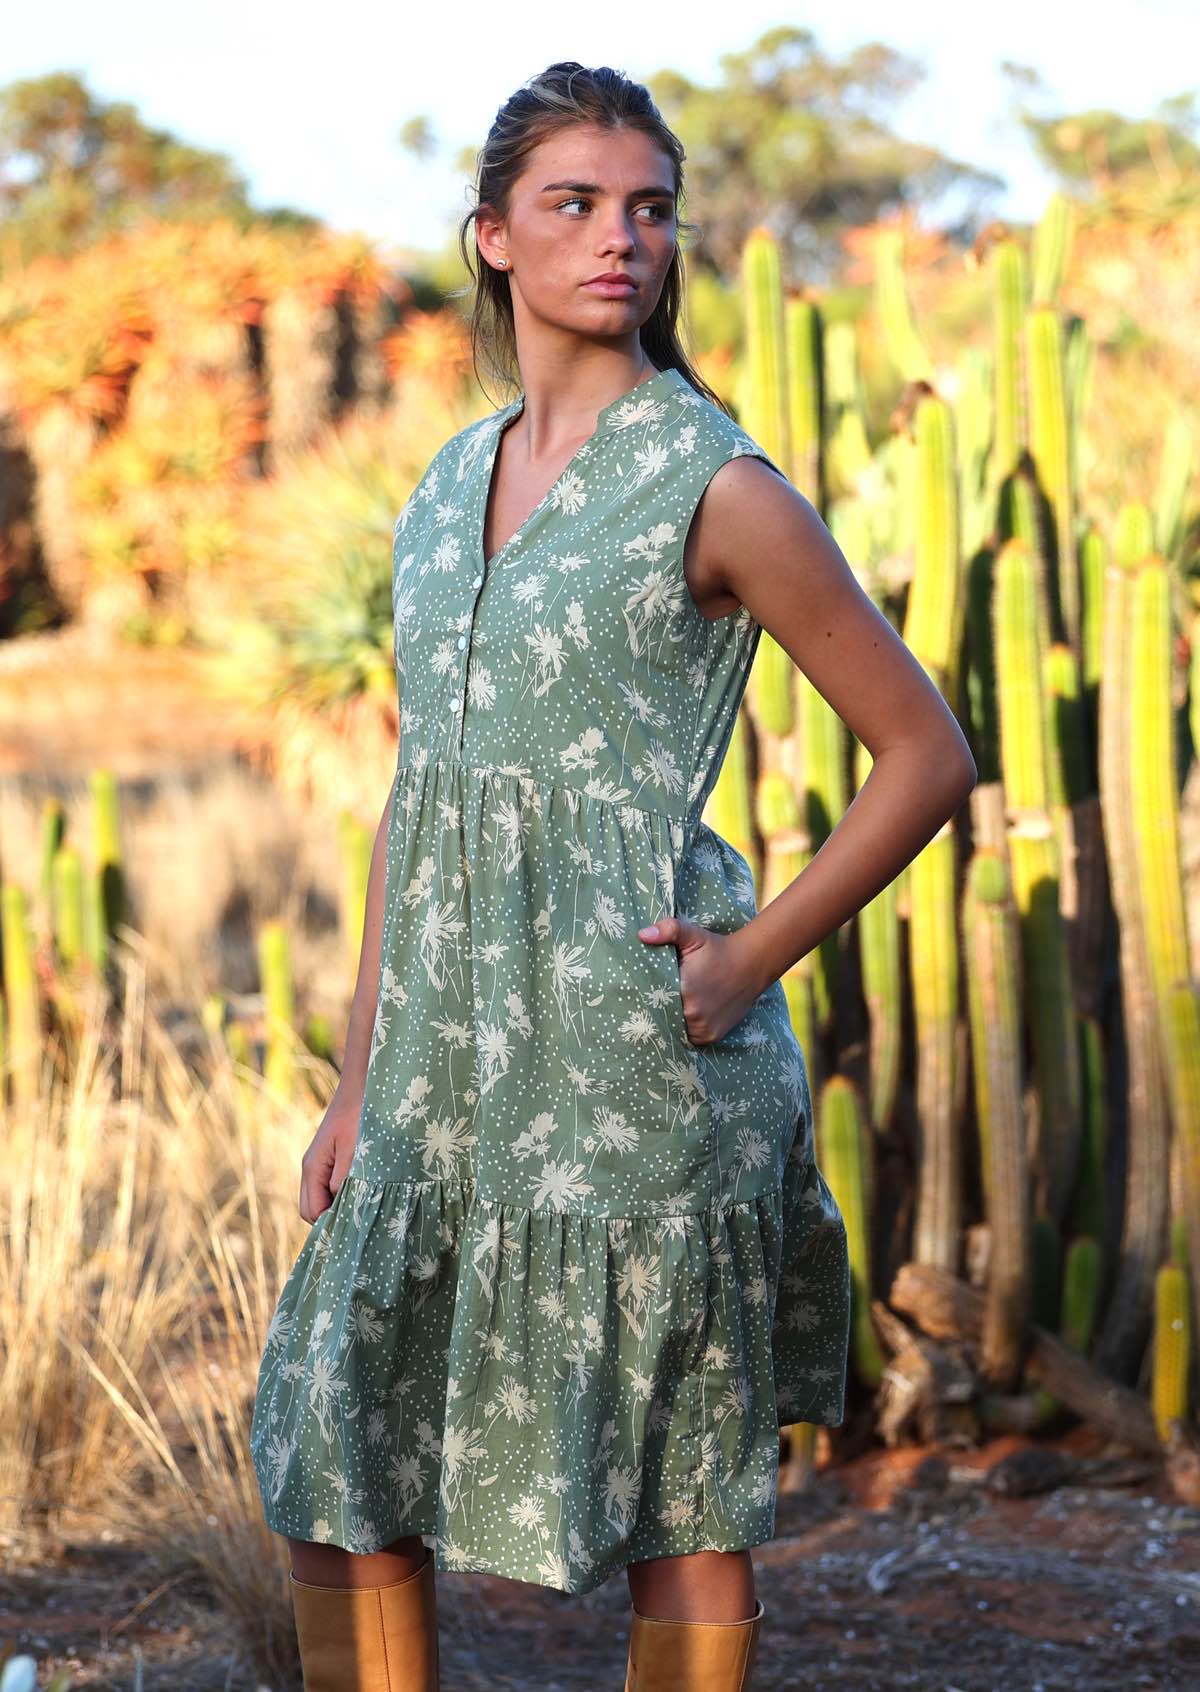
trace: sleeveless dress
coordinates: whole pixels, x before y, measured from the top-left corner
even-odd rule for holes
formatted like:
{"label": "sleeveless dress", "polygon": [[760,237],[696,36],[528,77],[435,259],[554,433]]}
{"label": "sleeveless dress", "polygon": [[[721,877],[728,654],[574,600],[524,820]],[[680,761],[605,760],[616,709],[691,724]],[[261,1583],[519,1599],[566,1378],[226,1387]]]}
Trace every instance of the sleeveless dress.
{"label": "sleeveless dress", "polygon": [[637,937],[658,915],[677,912],[725,935],[757,912],[748,861],[700,818],[726,750],[761,630],[745,608],[715,621],[701,616],[683,578],[684,537],[704,489],[721,464],[748,452],[779,468],[734,420],[667,368],[601,410],[594,430],[520,529],[484,564],[483,523],[501,431],[520,414],[525,396],[457,433],[435,455],[395,524],[392,576],[400,745],[390,832],[378,999],[356,1149],[345,1182],[312,1227],[277,1302],[262,1356],[249,1439],[266,1521],[276,1532],[367,1553],[419,1533],[443,1570],[487,1572],[583,1594],[634,1560],[761,1544],[774,1534],[780,1425],[842,1421],[850,1326],[850,1270],[844,1219],[815,1160],[810,1082],[779,980],[717,1042],[692,1044],[683,1014],[677,949]]}

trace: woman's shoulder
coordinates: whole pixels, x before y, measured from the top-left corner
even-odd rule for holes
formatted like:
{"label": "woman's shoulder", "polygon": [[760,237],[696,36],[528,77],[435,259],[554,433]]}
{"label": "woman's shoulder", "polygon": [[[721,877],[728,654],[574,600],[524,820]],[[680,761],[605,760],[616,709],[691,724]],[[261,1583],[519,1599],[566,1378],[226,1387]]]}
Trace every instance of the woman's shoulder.
{"label": "woman's shoulder", "polygon": [[707,396],[694,389],[686,379],[681,379],[676,392],[677,412],[673,420],[676,437],[686,442],[685,454],[695,453],[697,461],[712,469],[737,457],[748,456],[761,458],[782,475],[784,471],[761,444],[737,418]]}

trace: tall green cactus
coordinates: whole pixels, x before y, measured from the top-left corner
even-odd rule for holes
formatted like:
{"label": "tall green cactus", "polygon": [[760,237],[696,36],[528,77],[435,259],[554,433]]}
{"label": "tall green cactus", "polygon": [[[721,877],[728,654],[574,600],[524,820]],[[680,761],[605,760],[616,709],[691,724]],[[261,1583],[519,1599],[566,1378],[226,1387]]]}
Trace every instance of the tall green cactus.
{"label": "tall green cactus", "polygon": [[785,344],[782,269],[778,243],[771,231],[761,226],[752,230],[744,243],[742,258],[742,293],[744,308],[745,362],[740,408],[746,428],[780,466],[787,469],[791,459],[787,356]]}
{"label": "tall green cactus", "polygon": [[789,411],[790,463],[785,466],[793,483],[818,511],[824,511],[826,502],[823,448],[823,320],[820,308],[812,299],[792,296],[785,301],[784,310],[787,389],[787,402]]}
{"label": "tall green cactus", "polygon": [[959,1265],[961,1213],[961,1148],[955,1117],[957,1052],[956,1034],[959,1005],[955,878],[956,856],[953,828],[948,821],[909,864],[909,951],[916,1047],[917,1105],[920,1137],[913,1253],[915,1261],[957,1273]]}
{"label": "tall green cactus", "polygon": [[1100,696],[1099,767],[1110,885],[1121,936],[1120,961],[1123,1032],[1129,1072],[1125,1202],[1116,1271],[1094,1354],[1097,1365],[1121,1381],[1134,1378],[1144,1353],[1152,1315],[1154,1269],[1164,1255],[1168,1228],[1169,1131],[1161,1044],[1142,903],[1143,886],[1134,831],[1133,671],[1134,577],[1139,563],[1150,551],[1153,529],[1147,509],[1129,504],[1118,514],[1112,560],[1105,577],[1103,657]]}
{"label": "tall green cactus", "polygon": [[1051,305],[1056,301],[1068,266],[1074,231],[1074,206],[1070,198],[1059,190],[1051,195],[1034,229],[1032,259],[1032,303],[1036,306]]}
{"label": "tall green cactus", "polygon": [[1043,666],[1032,552],[1022,541],[1012,540],[1002,548],[997,561],[993,617],[996,645],[996,671],[1003,679],[1000,696],[1001,741],[1009,849],[1016,902],[1020,914],[1022,953],[1040,1109],[1036,1169],[1037,1211],[1061,1223],[1077,1174],[1080,1141],[1078,1052],[1065,932],[1059,898],[1059,845],[1050,815],[1048,716],[1042,689]]}
{"label": "tall green cactus", "polygon": [[1078,663],[1081,650],[1081,618],[1079,569],[1075,539],[1075,509],[1066,382],[1061,324],[1056,310],[1047,306],[1033,310],[1026,320],[1026,362],[1029,375],[1030,448],[1040,492],[1048,507],[1048,529],[1053,541],[1050,578],[1056,590],[1051,606],[1054,639],[1062,632]]}
{"label": "tall green cactus", "polygon": [[959,356],[957,367],[959,390],[954,413],[958,453],[960,522],[963,556],[969,560],[981,549],[990,544],[995,519],[994,490],[991,484],[991,453],[994,424],[994,402],[991,360],[983,349],[969,346]]}
{"label": "tall green cactus", "polygon": [[[870,1119],[873,1127],[881,1130],[891,1125],[900,1087],[903,1046],[903,1018],[898,890],[895,878],[861,908],[858,921],[863,992],[869,1023]],[[855,742],[855,790],[862,788],[874,762],[868,748]]]}
{"label": "tall green cactus", "polygon": [[119,790],[114,773],[106,768],[92,771],[90,779],[93,814],[93,870],[98,882],[102,931],[97,937],[97,948],[102,949],[101,943],[115,936],[118,926],[129,921],[129,904],[123,862],[120,825]]}
{"label": "tall green cactus", "polygon": [[753,865],[755,855],[752,776],[750,762],[753,748],[744,712],[739,712],[735,718],[724,762],[704,807],[705,820]]}
{"label": "tall green cactus", "polygon": [[[847,805],[847,731],[840,717],[807,678],[801,673],[799,691],[802,709],[803,776],[806,824],[814,854],[840,821]],[[837,984],[841,973],[839,931],[832,932],[814,951],[814,976],[815,1012],[820,1026],[827,1026],[832,1015]]]}
{"label": "tall green cactus", "polygon": [[[778,243],[768,229],[758,227],[745,241],[742,266],[746,352],[742,392],[742,410],[747,429],[785,471],[792,461],[791,418],[781,264]],[[759,726],[775,736],[790,734],[794,721],[793,692],[796,670],[789,654],[765,628],[760,635],[748,688],[747,706]]]}
{"label": "tall green cactus", "polygon": [[827,431],[825,454],[828,483],[839,492],[855,492],[861,479],[872,471],[874,462],[868,438],[859,366],[856,328],[852,322],[831,322],[826,329],[824,340],[824,368],[826,373]]}
{"label": "tall green cactus", "polygon": [[870,1241],[873,1210],[872,1173],[869,1130],[864,1125],[853,1085],[845,1076],[833,1076],[820,1088],[815,1130],[815,1145],[819,1164],[844,1218],[851,1265],[852,1328],[851,1349],[856,1372],[866,1385],[876,1387],[882,1378],[884,1364],[870,1310],[872,1278]]}
{"label": "tall green cactus", "polygon": [[1161,1440],[1167,1443],[1171,1422],[1176,1421],[1187,1424],[1189,1412],[1189,1376],[1191,1361],[1191,1327],[1186,1270],[1173,1262],[1159,1266],[1155,1279],[1155,1308],[1151,1397],[1155,1426]]}
{"label": "tall green cactus", "polygon": [[967,869],[963,900],[963,925],[976,1108],[981,1147],[981,1175],[989,1237],[987,1294],[980,1353],[984,1375],[1000,1390],[1015,1390],[1022,1370],[1025,1328],[1030,1314],[1031,1207],[1022,1104],[1021,981],[1019,938],[1007,864],[999,853],[982,847],[975,852]]}
{"label": "tall green cactus", "polygon": [[994,245],[991,256],[994,285],[994,324],[995,420],[994,475],[997,486],[1015,472],[1026,437],[1021,329],[1026,309],[1028,289],[1028,265],[1023,248],[1015,240],[1005,239]]}
{"label": "tall green cactus", "polygon": [[889,354],[905,380],[933,382],[933,365],[915,324],[909,303],[903,263],[903,231],[893,226],[884,229],[877,235],[875,245],[876,306]]}
{"label": "tall green cactus", "polygon": [[917,447],[918,511],[913,576],[907,602],[903,633],[906,644],[931,675],[947,700],[955,699],[964,605],[960,576],[958,492],[952,412],[946,402],[932,395],[921,398],[915,408],[914,427]]}

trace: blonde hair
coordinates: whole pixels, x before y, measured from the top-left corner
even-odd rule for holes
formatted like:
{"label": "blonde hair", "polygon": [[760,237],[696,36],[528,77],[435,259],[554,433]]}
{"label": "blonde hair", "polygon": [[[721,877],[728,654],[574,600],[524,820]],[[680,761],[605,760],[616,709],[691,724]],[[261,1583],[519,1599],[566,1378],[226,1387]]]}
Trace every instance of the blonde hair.
{"label": "blonde hair", "polygon": [[[476,241],[468,239],[478,211],[485,205],[502,217],[507,214],[512,186],[533,149],[549,136],[575,123],[642,130],[671,161],[678,230],[692,234],[698,226],[677,218],[683,187],[684,148],[661,116],[645,86],[608,67],[587,68],[574,61],[560,61],[529,80],[500,106],[478,157],[473,206],[459,227],[459,249],[475,288],[468,323],[473,368],[481,386],[480,365],[505,388],[517,390],[520,379],[508,276],[482,260]],[[677,243],[657,304],[640,331],[641,346],[657,368],[676,368],[697,391],[725,411],[729,409],[696,371],[682,346],[678,328],[685,281],[683,255]]]}

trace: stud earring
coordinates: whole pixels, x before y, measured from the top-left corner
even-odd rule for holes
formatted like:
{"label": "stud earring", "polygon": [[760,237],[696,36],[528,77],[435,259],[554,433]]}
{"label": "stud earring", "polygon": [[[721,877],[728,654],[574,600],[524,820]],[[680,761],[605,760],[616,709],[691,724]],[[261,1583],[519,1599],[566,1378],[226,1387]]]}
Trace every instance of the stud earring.
{"label": "stud earring", "polygon": [[503,260],[498,261],[498,267],[502,269],[507,267],[507,260]]}

